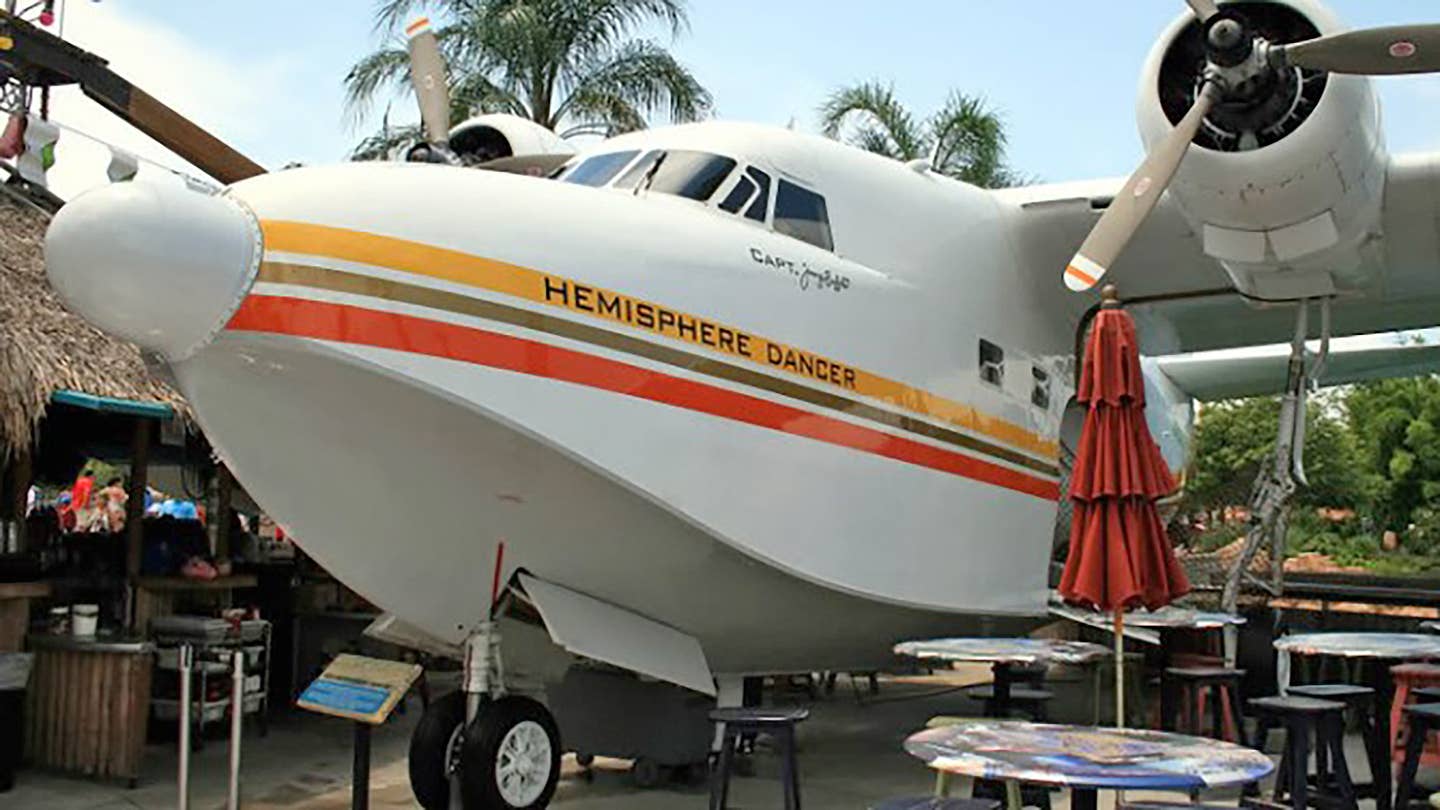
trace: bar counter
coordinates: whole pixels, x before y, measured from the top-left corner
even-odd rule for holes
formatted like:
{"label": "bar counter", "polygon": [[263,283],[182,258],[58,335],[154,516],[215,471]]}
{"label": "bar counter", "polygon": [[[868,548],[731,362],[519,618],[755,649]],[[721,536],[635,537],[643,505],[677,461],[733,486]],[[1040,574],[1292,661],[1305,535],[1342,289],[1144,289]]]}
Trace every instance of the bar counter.
{"label": "bar counter", "polygon": [[155,647],[146,640],[103,634],[92,638],[34,634],[27,639],[35,657],[26,715],[26,753],[34,766],[102,778],[124,779],[132,788],[138,779],[145,740]]}

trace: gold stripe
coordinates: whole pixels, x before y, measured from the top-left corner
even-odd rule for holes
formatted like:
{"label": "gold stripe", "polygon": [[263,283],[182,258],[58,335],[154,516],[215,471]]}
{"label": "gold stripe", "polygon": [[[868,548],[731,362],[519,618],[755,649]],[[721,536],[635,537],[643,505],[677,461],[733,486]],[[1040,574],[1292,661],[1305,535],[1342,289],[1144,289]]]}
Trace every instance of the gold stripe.
{"label": "gold stripe", "polygon": [[[741,359],[804,379],[821,382],[949,423],[1052,460],[1058,457],[1057,443],[1011,422],[983,413],[974,408],[804,350],[641,299],[512,264],[425,244],[371,233],[298,222],[268,220],[261,222],[266,250],[314,255],[375,266],[479,288],[642,329],[632,318],[594,308],[579,305],[572,295],[558,302],[553,293],[556,285],[583,286],[590,294],[626,304],[626,313],[645,306],[749,337],[743,347],[732,344],[730,353]],[[649,329],[666,337],[714,349],[714,344],[673,325]],[[798,358],[814,367],[832,369],[832,376],[810,375],[768,360],[772,357]]]}
{"label": "gold stripe", "polygon": [[638,356],[719,379],[750,386],[994,457],[1048,476],[1059,475],[1055,467],[1009,449],[943,427],[749,369],[592,326],[447,291],[324,268],[279,262],[265,262],[260,269],[258,281],[300,286],[399,302],[518,326]]}

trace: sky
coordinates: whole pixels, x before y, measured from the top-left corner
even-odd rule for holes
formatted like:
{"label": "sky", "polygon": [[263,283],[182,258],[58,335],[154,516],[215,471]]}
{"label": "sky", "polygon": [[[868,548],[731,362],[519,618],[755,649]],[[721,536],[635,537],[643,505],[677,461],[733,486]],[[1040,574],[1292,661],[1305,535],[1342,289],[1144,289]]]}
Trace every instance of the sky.
{"label": "sky", "polygon": [[[1142,158],[1133,114],[1140,68],[1157,35],[1184,7],[1178,0],[1113,0],[1085,3],[1040,0],[929,0],[890,5],[850,0],[690,0],[690,30],[671,44],[672,50],[713,94],[717,117],[816,129],[816,107],[836,87],[872,78],[892,83],[899,97],[920,115],[938,107],[952,89],[985,97],[1007,121],[1010,162],[1017,170],[1049,182],[1127,175]],[[334,162],[380,120],[378,114],[359,127],[345,120],[342,79],[353,62],[386,41],[373,27],[374,0],[230,0],[63,0],[63,36],[104,56],[119,73],[268,167]],[[1393,152],[1440,150],[1440,76],[1379,79],[1388,144]],[[55,97],[51,115],[62,124],[174,168],[184,164],[71,89]],[[70,130],[62,135],[52,185],[63,197],[104,182],[108,151]],[[1332,0],[1332,7],[1346,23],[1355,27],[1435,20],[1434,0]],[[414,121],[414,99],[398,95],[391,104],[391,123]]]}

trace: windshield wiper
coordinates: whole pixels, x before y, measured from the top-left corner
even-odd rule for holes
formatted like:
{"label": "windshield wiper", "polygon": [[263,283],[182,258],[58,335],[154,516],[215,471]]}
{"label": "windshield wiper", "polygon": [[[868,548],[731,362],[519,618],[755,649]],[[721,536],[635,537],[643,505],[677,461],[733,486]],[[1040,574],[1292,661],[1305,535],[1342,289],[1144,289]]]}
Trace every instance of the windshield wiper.
{"label": "windshield wiper", "polygon": [[643,177],[634,190],[633,195],[636,196],[643,190],[648,192],[655,177],[668,155],[668,152],[662,152]]}

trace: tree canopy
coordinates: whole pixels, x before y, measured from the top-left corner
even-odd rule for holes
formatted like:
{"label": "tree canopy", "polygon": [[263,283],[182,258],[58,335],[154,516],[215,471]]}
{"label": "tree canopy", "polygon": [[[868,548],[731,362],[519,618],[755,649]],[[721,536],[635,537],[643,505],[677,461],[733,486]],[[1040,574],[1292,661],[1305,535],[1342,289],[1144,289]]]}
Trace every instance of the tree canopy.
{"label": "tree canopy", "polygon": [[953,91],[941,108],[927,118],[918,118],[897,99],[891,86],[871,81],[837,89],[819,108],[822,130],[829,137],[840,138],[860,148],[901,161],[928,159],[935,171],[978,186],[992,188],[1019,185],[1030,181],[1009,168],[1005,162],[1006,135],[1002,118],[981,99]]}
{"label": "tree canopy", "polygon": [[[376,28],[391,37],[391,44],[359,60],[345,76],[346,109],[356,123],[365,119],[378,97],[409,89],[409,56],[399,33],[407,17],[426,6],[441,8],[449,19],[435,31],[449,69],[453,124],[477,113],[508,113],[524,117],[567,137],[580,134],[610,135],[646,127],[650,115],[662,114],[679,123],[708,116],[713,101],[707,89],[659,42],[639,36],[644,28],[659,24],[673,39],[688,28],[685,0],[380,0],[376,12]],[[352,156],[360,159],[382,157],[396,146],[419,138],[418,127],[392,130],[387,126],[358,145]]]}

